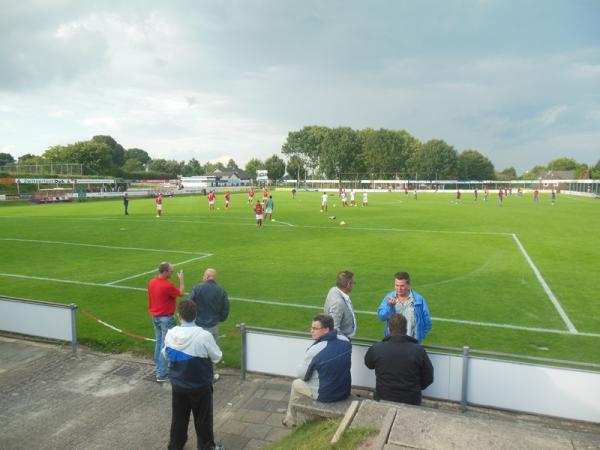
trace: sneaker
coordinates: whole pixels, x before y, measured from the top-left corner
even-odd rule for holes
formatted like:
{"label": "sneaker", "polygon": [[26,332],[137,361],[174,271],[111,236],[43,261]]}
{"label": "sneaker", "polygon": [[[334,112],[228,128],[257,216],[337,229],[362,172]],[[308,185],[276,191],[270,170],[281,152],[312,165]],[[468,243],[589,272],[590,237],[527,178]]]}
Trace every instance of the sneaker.
{"label": "sneaker", "polygon": [[220,444],[216,444],[214,448],[216,450],[224,450],[224,446]]}
{"label": "sneaker", "polygon": [[156,382],[161,383],[168,381],[169,379],[168,375],[165,375],[161,376],[157,376],[156,378]]}
{"label": "sneaker", "polygon": [[217,382],[220,378],[220,374],[218,373],[214,373],[213,378],[213,382]]}

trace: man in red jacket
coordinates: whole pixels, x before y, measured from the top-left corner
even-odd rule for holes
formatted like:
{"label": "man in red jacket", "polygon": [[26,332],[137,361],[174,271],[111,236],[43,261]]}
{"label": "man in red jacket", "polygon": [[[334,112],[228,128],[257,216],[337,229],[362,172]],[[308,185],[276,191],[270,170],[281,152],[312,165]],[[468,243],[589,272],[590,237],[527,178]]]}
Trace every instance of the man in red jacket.
{"label": "man in red jacket", "polygon": [[167,262],[162,262],[158,267],[159,275],[148,282],[148,309],[151,316],[155,332],[156,341],[154,358],[156,377],[156,382],[164,382],[168,380],[168,367],[167,362],[161,353],[164,343],[165,336],[168,330],[176,325],[174,314],[176,307],[176,298],[184,294],[184,274],[182,270],[177,274],[179,281],[179,289],[169,281],[174,271],[173,265]]}

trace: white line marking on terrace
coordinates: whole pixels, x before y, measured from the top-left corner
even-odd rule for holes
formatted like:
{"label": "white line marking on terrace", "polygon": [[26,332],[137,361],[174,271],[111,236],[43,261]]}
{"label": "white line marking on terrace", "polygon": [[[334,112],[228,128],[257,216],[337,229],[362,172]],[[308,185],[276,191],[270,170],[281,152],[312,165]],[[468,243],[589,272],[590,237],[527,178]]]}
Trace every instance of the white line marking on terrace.
{"label": "white line marking on terrace", "polygon": [[[551,329],[492,323],[433,317],[431,318],[436,321],[455,323],[485,327],[510,329],[541,333],[547,333],[584,336],[589,337],[600,338],[600,333],[576,332],[571,332],[564,330]],[[140,288],[128,286],[121,286],[89,282],[85,282],[52,278],[6,273],[0,273],[1,276],[42,281],[47,281],[70,284],[88,286],[132,290],[146,292],[147,288]],[[299,304],[265,300],[250,299],[237,297],[228,297],[232,300],[248,303],[265,304],[275,306],[322,310],[321,306]],[[376,315],[376,312],[368,311],[356,310],[355,313],[369,315]]]}
{"label": "white line marking on terrace", "polygon": [[[105,283],[105,285],[112,285],[120,283],[120,282],[140,277],[141,276],[156,272],[156,268],[149,271],[133,275],[111,282]],[[212,254],[208,254],[190,259],[172,264],[176,266],[180,265],[212,256]]]}
{"label": "white line marking on terrace", "polygon": [[577,333],[577,330],[569,318],[556,297],[546,282],[526,251],[524,247],[521,243],[517,236],[513,232],[512,236],[523,255],[546,293],[553,304],[555,308],[563,320],[568,329],[572,333]]}
{"label": "white line marking on terrace", "polygon": [[158,249],[147,248],[127,247],[113,246],[94,244],[80,243],[59,241],[41,240],[36,240],[12,238],[0,238],[0,240],[9,241],[52,244],[69,245],[87,247],[101,248],[125,250],[146,251],[150,252],[175,253],[194,255],[201,255],[212,256],[212,254],[203,252],[193,252],[180,250]]}

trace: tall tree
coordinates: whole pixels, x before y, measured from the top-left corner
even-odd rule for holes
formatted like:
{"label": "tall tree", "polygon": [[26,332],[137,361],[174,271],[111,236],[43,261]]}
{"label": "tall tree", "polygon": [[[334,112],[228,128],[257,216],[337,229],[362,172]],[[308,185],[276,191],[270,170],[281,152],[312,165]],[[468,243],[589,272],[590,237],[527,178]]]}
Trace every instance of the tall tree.
{"label": "tall tree", "polygon": [[42,162],[42,158],[43,157],[27,153],[29,154],[25,154],[18,157],[18,163],[23,164],[35,164],[40,163]]}
{"label": "tall tree", "polygon": [[327,178],[340,180],[364,172],[364,166],[361,157],[361,153],[362,147],[356,131],[348,127],[339,127],[329,130],[326,134],[321,145],[321,168]]}
{"label": "tall tree", "polygon": [[15,160],[13,156],[11,154],[7,153],[0,153],[0,166],[5,165],[3,164],[13,163]]}
{"label": "tall tree", "polygon": [[265,169],[265,163],[260,160],[256,158],[252,158],[245,166],[245,170],[252,177],[255,181],[257,176],[255,171]]}
{"label": "tall tree", "polygon": [[134,159],[138,160],[141,164],[146,165],[151,159],[148,153],[144,150],[137,148],[126,149],[124,156],[124,160],[130,159]]}
{"label": "tall tree", "polygon": [[419,141],[404,130],[392,130],[382,129],[378,130],[368,129],[364,129],[359,132],[362,148],[362,157],[365,169],[370,177],[378,177],[384,179],[401,177],[403,178],[408,176],[407,162],[414,154],[420,145]]}
{"label": "tall tree", "polygon": [[558,170],[563,171],[576,170],[579,164],[575,159],[571,158],[563,157],[550,161],[547,165],[548,170]]}
{"label": "tall tree", "polygon": [[158,159],[154,159],[150,161],[148,166],[151,171],[163,173],[168,175],[174,177],[181,174],[182,170],[181,163],[177,161],[173,160]]}
{"label": "tall tree", "polygon": [[226,169],[231,170],[235,170],[239,168],[234,159],[230,158],[226,166]]}
{"label": "tall tree", "polygon": [[591,168],[591,177],[594,179],[600,179],[600,160],[598,160],[596,164]]}
{"label": "tall tree", "polygon": [[134,158],[130,158],[125,160],[125,162],[122,167],[122,170],[127,173],[143,172],[144,170],[144,165],[138,160]]}
{"label": "tall tree", "polygon": [[205,163],[203,167],[204,171],[206,174],[210,174],[214,172],[216,170],[218,170],[222,171],[226,169],[224,165],[220,161],[215,163],[207,162]]}
{"label": "tall tree", "polygon": [[522,176],[523,179],[531,180],[538,179],[545,173],[547,172],[547,167],[542,165],[537,165],[532,168],[524,172]]}
{"label": "tall tree", "polygon": [[479,152],[475,150],[464,150],[458,157],[458,170],[459,178],[465,180],[493,180],[495,176],[494,166],[490,160]]}
{"label": "tall tree", "polygon": [[292,155],[289,159],[286,167],[286,171],[291,178],[295,178],[299,180],[306,179],[307,173],[306,166],[304,160],[300,157],[296,155]]}
{"label": "tall tree", "polygon": [[43,155],[43,159],[49,162],[68,163],[81,163],[84,173],[100,175],[114,174],[116,168],[112,159],[112,154],[110,148],[103,142],[93,140],[78,142],[64,146],[54,146],[45,151]]}
{"label": "tall tree", "polygon": [[501,171],[496,173],[496,179],[501,180],[515,180],[518,178],[517,173],[515,168],[511,166],[511,167],[506,168]]}
{"label": "tall tree", "polygon": [[306,167],[314,174],[320,168],[322,151],[322,142],[330,130],[329,128],[321,126],[304,126],[301,130],[289,132],[286,142],[282,145],[282,153],[287,156],[296,156],[302,159]]}
{"label": "tall tree", "polygon": [[451,146],[442,140],[431,140],[420,146],[409,162],[410,172],[411,177],[415,177],[419,179],[427,179],[431,180],[444,179],[455,179],[458,175],[458,156],[456,150]]}
{"label": "tall tree", "polygon": [[188,176],[193,176],[202,175],[205,173],[204,168],[195,158],[193,158],[187,163],[185,171],[183,172]]}
{"label": "tall tree", "polygon": [[265,160],[264,163],[265,168],[268,172],[269,179],[274,181],[280,179],[284,176],[285,172],[285,163],[283,159],[282,159],[275,154]]}
{"label": "tall tree", "polygon": [[105,135],[97,135],[92,138],[92,141],[102,143],[106,145],[109,149],[111,153],[113,162],[116,167],[120,167],[124,164],[125,158],[125,149],[119,144],[111,136]]}

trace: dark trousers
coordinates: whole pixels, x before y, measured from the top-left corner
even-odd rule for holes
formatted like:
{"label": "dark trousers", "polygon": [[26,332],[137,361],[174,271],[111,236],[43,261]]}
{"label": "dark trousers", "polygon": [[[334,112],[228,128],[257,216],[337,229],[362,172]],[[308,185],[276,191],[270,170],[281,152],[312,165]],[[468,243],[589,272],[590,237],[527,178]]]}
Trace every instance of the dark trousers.
{"label": "dark trousers", "polygon": [[202,450],[207,449],[211,449],[215,448],[213,429],[213,387],[210,385],[203,388],[192,390],[178,390],[172,389],[172,419],[170,435],[169,450],[178,450],[183,448],[187,440],[187,435],[190,413],[193,412],[195,430],[197,435],[197,448]]}

